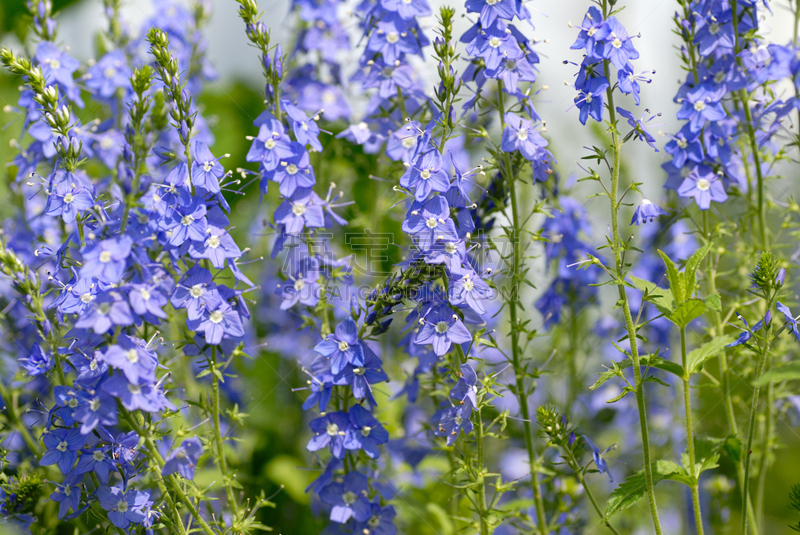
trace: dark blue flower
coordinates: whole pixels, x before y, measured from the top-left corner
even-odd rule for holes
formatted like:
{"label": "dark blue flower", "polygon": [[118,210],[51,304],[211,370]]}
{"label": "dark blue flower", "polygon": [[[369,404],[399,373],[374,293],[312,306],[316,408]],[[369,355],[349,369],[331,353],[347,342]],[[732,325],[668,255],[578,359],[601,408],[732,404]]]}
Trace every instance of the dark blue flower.
{"label": "dark blue flower", "polygon": [[125,491],[118,487],[99,487],[95,494],[101,507],[108,512],[108,519],[115,526],[121,529],[126,529],[132,524],[140,524],[145,521],[146,516],[142,510],[150,497],[147,493],[134,490]]}
{"label": "dark blue flower", "polygon": [[339,459],[343,458],[346,453],[344,443],[347,428],[351,424],[347,413],[339,411],[334,413],[329,413],[319,418],[312,420],[309,425],[316,435],[309,442],[307,446],[308,451],[314,452],[326,447],[329,447],[333,456]]}
{"label": "dark blue flower", "polygon": [[780,302],[777,302],[777,310],[784,314],[785,321],[791,333],[795,335],[796,339],[800,342],[800,332],[798,332],[797,319],[793,315],[790,309],[785,305]]}
{"label": "dark blue flower", "polygon": [[614,480],[607,463],[603,456],[604,455],[616,447],[616,443],[609,446],[606,450],[601,452],[600,450],[587,436],[583,435],[583,439],[592,451],[593,460],[597,468],[600,473],[607,473],[610,481],[613,482]]}
{"label": "dark blue flower", "polygon": [[57,464],[62,473],[66,474],[70,472],[78,456],[78,452],[84,444],[87,439],[76,429],[54,429],[43,435],[42,439],[47,450],[38,463],[42,466],[46,466]]}
{"label": "dark blue flower", "polygon": [[344,441],[345,448],[352,450],[363,450],[371,459],[377,459],[379,455],[378,446],[387,442],[389,438],[388,432],[368,410],[359,405],[354,405],[349,412],[350,422],[351,426],[347,428]]}
{"label": "dark blue flower", "polygon": [[322,501],[333,506],[331,511],[330,520],[339,523],[345,523],[353,517],[358,523],[370,519],[371,507],[368,495],[368,481],[367,476],[359,472],[351,472],[345,475],[341,483],[335,482],[329,484],[321,490],[319,494]]}
{"label": "dark blue flower", "polygon": [[358,336],[358,329],[354,321],[350,318],[346,318],[336,326],[335,331],[324,340],[320,342],[315,346],[314,350],[318,353],[330,359],[332,372],[335,375],[340,373],[348,363],[358,367],[364,366],[364,353],[361,342]]}

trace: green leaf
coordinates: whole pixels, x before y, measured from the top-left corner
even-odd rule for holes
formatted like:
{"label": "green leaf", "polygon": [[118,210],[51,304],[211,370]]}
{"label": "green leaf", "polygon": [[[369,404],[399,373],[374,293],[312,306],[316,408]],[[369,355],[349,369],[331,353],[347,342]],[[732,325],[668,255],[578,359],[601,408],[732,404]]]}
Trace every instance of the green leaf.
{"label": "green leaf", "polygon": [[662,258],[667,268],[667,276],[670,283],[670,289],[676,303],[681,304],[686,300],[686,292],[683,274],[678,272],[674,262],[664,253],[660,250],[657,251]]}
{"label": "green leaf", "polygon": [[668,315],[668,319],[680,327],[684,327],[692,321],[706,312],[708,308],[702,299],[692,298],[681,303],[669,317]]}
{"label": "green leaf", "polygon": [[633,387],[626,385],[623,389],[621,393],[617,396],[613,398],[606,401],[607,404],[610,404],[620,400],[625,397],[628,393],[635,393],[635,389]]}
{"label": "green leaf", "polygon": [[[644,355],[640,357],[640,365],[648,366],[660,369],[666,371],[675,375],[679,378],[683,379],[684,373],[683,367],[679,364],[664,359],[656,355]],[[600,376],[594,384],[589,388],[593,391],[612,378],[618,376],[622,376],[621,371],[632,366],[632,362],[629,358],[619,362],[612,362],[612,368],[599,374]]]}
{"label": "green leaf", "polygon": [[693,296],[696,283],[696,272],[700,264],[710,250],[711,241],[704,246],[696,251],[695,252],[686,263],[684,270],[684,276],[686,283],[686,287],[687,297],[691,297]]}
{"label": "green leaf", "polygon": [[709,309],[714,311],[721,312],[721,299],[719,293],[716,292],[704,298],[703,297],[703,301]]}
{"label": "green leaf", "polygon": [[[640,499],[644,496],[647,491],[645,475],[644,470],[639,470],[630,476],[612,492],[607,502],[604,515],[607,520],[619,512],[632,506]],[[653,480],[654,485],[664,479],[668,479],[675,474],[681,474],[682,468],[672,461],[659,460],[652,464]]]}
{"label": "green leaf", "polygon": [[659,384],[663,386],[669,387],[670,385],[664,381],[654,376],[648,376],[643,379],[643,382],[653,382]]}
{"label": "green leaf", "polygon": [[705,361],[716,356],[725,350],[725,347],[736,339],[733,335],[726,335],[716,338],[687,354],[687,378],[702,370]]}
{"label": "green leaf", "polygon": [[671,296],[667,294],[665,290],[659,287],[654,283],[641,279],[632,275],[628,275],[628,279],[630,279],[631,283],[644,294],[644,299],[654,304],[660,313],[665,314],[670,314],[675,307],[675,303]]}
{"label": "green leaf", "polygon": [[800,361],[794,361],[779,367],[774,368],[763,374],[758,380],[754,382],[754,386],[761,387],[769,384],[769,383],[800,379]]}

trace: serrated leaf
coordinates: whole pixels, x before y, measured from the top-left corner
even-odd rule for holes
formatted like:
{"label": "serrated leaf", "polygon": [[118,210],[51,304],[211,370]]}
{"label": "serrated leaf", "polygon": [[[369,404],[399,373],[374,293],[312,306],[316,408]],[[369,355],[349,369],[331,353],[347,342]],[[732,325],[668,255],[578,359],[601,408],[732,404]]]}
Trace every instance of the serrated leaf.
{"label": "serrated leaf", "polygon": [[703,301],[709,309],[714,311],[721,312],[721,299],[719,293],[716,292],[704,298],[703,297]]}
{"label": "serrated leaf", "polygon": [[666,266],[668,279],[670,284],[670,290],[676,303],[681,304],[686,300],[685,280],[682,273],[679,273],[673,261],[664,253],[660,249],[658,252]]}
{"label": "serrated leaf", "polygon": [[692,298],[696,284],[696,272],[700,264],[710,250],[711,241],[704,246],[696,251],[689,259],[686,263],[684,270],[684,274],[687,296]]}
{"label": "serrated leaf", "polygon": [[754,382],[754,386],[761,387],[769,384],[769,383],[800,379],[800,361],[794,361],[779,367],[774,368],[763,374],[758,380]]}
{"label": "serrated leaf", "polygon": [[679,304],[672,314],[668,316],[668,319],[680,327],[684,327],[692,321],[706,312],[709,309],[703,300],[695,298],[691,298]]}
{"label": "serrated leaf", "polygon": [[[639,470],[630,476],[612,492],[607,502],[604,515],[607,520],[619,512],[632,506],[640,499],[644,496],[647,490],[644,470]],[[653,480],[654,485],[664,479],[670,478],[673,474],[682,472],[682,468],[672,461],[659,460],[652,464]]]}
{"label": "serrated leaf", "polygon": [[654,283],[641,279],[632,275],[627,275],[633,285],[645,294],[645,300],[654,304],[660,313],[665,314],[670,314],[675,307],[675,303],[668,291],[661,288]]}
{"label": "serrated leaf", "polygon": [[702,370],[705,361],[723,352],[728,344],[732,343],[736,338],[732,335],[726,335],[716,338],[687,354],[687,378]]}

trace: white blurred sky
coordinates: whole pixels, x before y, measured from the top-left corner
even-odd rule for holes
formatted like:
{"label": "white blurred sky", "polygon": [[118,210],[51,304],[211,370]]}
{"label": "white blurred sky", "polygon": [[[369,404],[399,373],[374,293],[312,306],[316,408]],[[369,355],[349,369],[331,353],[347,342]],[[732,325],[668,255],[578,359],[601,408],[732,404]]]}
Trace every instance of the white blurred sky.
{"label": "white blurred sky", "polygon": [[[541,57],[538,87],[545,85],[549,88],[538,96],[537,109],[547,124],[548,133],[563,173],[579,172],[574,161],[585,153],[580,147],[591,142],[588,132],[577,121],[577,110],[570,108],[575,91],[563,83],[572,80],[577,67],[570,64],[564,65],[562,60],[581,61],[581,52],[568,49],[578,31],[568,27],[568,22],[579,23],[591,3],[587,0],[533,0],[525,3],[532,13],[535,31],[523,23],[519,28],[539,42],[537,49]],[[676,0],[628,0],[626,8],[617,16],[631,35],[642,34],[634,43],[641,55],[635,62],[637,71],[654,70],[653,83],[643,86],[641,112],[644,108],[664,114],[652,123],[665,123],[653,131],[675,132],[678,123],[674,118],[678,106],[671,101],[683,75],[676,54],[677,38],[672,32],[674,24],[671,18],[677,6]],[[209,43],[208,51],[210,59],[221,75],[219,85],[236,76],[261,85],[261,71],[255,50],[249,47],[237,14],[238,5],[232,0],[210,0],[214,14],[206,33]],[[60,14],[60,39],[71,47],[73,54],[83,60],[92,57],[93,35],[106,27],[100,0],[92,0],[80,4]],[[273,39],[283,43],[285,51],[291,48],[291,36],[287,31],[295,19],[288,12],[289,0],[262,0],[258,3],[265,14],[262,20],[273,30]],[[629,162],[646,172],[635,180],[646,183],[646,191],[657,199],[664,178],[658,167],[664,152],[655,154],[640,142],[629,154],[634,158]],[[790,39],[792,19],[786,8],[789,0],[773,1],[773,14],[763,13],[762,34],[774,42],[785,44]],[[125,9],[131,20],[138,24],[147,24],[154,0],[127,0]],[[430,17],[420,22],[431,37],[435,19]],[[440,4],[459,5],[453,2],[431,1],[435,11]],[[344,57],[344,65],[355,65],[354,60]],[[345,17],[356,32],[355,19]],[[426,67],[433,73],[434,63],[429,60]],[[633,107],[633,101],[622,101],[623,106]],[[459,21],[464,29],[470,23],[464,19]],[[667,138],[660,138],[659,145],[663,146]]]}

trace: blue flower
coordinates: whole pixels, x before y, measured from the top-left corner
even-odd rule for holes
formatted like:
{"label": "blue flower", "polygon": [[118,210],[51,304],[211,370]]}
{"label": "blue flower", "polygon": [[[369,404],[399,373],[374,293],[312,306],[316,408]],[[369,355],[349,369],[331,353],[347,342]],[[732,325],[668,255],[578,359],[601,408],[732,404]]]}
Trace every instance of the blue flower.
{"label": "blue flower", "polygon": [[513,19],[516,13],[516,7],[515,0],[496,0],[491,3],[484,0],[466,0],[465,5],[468,13],[480,13],[479,21],[482,27],[490,27],[498,18],[504,19],[509,21]]}
{"label": "blue flower", "polygon": [[42,439],[47,450],[38,463],[42,466],[46,466],[57,464],[62,473],[66,474],[70,472],[77,458],[78,452],[84,444],[87,439],[76,429],[54,429],[43,435]]}
{"label": "blue flower", "polygon": [[427,198],[431,191],[442,193],[446,193],[450,186],[450,181],[446,172],[442,167],[442,156],[436,148],[433,148],[421,154],[420,154],[400,179],[400,185],[409,190],[414,189],[415,199],[421,203]]}
{"label": "blue flower", "polygon": [[446,305],[437,305],[428,312],[420,321],[423,325],[413,341],[417,344],[432,344],[434,352],[437,356],[443,356],[449,351],[452,343],[463,344],[472,340],[471,334],[456,314]]}
{"label": "blue flower", "polygon": [[19,361],[21,366],[27,371],[29,375],[34,376],[45,374],[53,368],[54,362],[52,355],[44,350],[38,343],[35,342],[28,357],[20,358]]}
{"label": "blue flower", "polygon": [[359,367],[364,366],[364,353],[361,342],[358,336],[358,329],[354,321],[350,318],[346,318],[336,326],[334,333],[330,335],[325,339],[317,344],[314,349],[318,353],[330,359],[332,371],[334,375],[338,374],[344,369],[346,364],[350,364]]}
{"label": "blue flower", "polygon": [[440,437],[446,437],[446,442],[449,447],[454,444],[462,430],[466,436],[473,431],[474,427],[470,420],[470,416],[473,408],[470,404],[464,404],[438,411],[434,416],[433,420],[435,425],[434,434]]}
{"label": "blue flower", "polygon": [[394,519],[396,516],[396,511],[392,505],[382,506],[378,503],[374,502],[370,504],[370,515],[368,519],[363,522],[357,522],[353,533],[361,534],[369,533],[369,535],[396,535],[397,529],[394,523]]}
{"label": "blue flower", "polygon": [[111,345],[104,355],[104,361],[113,367],[122,370],[129,382],[133,384],[139,384],[140,379],[146,382],[153,382],[155,378],[155,371],[158,361],[154,352],[150,351],[142,340],[124,334],[118,338],[119,345]]}
{"label": "blue flower", "polygon": [[126,262],[131,253],[133,242],[129,236],[121,236],[116,238],[108,239],[98,242],[83,252],[83,265],[80,271],[80,278],[95,277],[103,282],[114,283],[120,282],[126,266]]}
{"label": "blue flower", "polygon": [[636,208],[630,224],[634,224],[638,226],[652,221],[660,215],[668,215],[668,212],[662,209],[661,207],[647,199],[643,199],[640,205]]}
{"label": "blue flower", "polygon": [[[511,59],[516,60],[524,56],[513,34],[507,31],[508,27],[505,23],[498,19],[492,25],[480,27],[474,27],[473,32],[474,36],[469,43],[466,50],[468,54],[483,58],[487,69],[492,70],[499,68],[502,61]],[[472,34],[468,31],[465,36]]]}
{"label": "blue flower", "polygon": [[290,146],[291,154],[281,160],[273,175],[273,180],[278,182],[281,195],[285,197],[292,197],[298,188],[309,188],[315,185],[316,181],[313,168],[310,164],[309,156],[304,147],[300,143],[292,142]]}
{"label": "blue flower", "polygon": [[320,498],[323,502],[333,506],[330,515],[331,520],[338,523],[345,523],[352,518],[359,522],[364,522],[370,518],[371,506],[368,496],[368,481],[367,476],[359,472],[351,472],[345,475],[341,483],[337,482],[330,483],[319,492]]}
{"label": "blue flower", "polygon": [[131,92],[130,79],[132,72],[127,63],[127,59],[123,50],[115,50],[106,54],[96,63],[89,70],[85,78],[86,86],[94,91],[96,95],[103,99],[108,99],[115,96],[117,89],[124,88],[127,92]]}
{"label": "blue flower", "polygon": [[726,117],[726,113],[720,102],[720,100],[724,94],[724,88],[714,88],[707,84],[699,84],[686,94],[682,101],[682,106],[677,115],[677,119],[689,120],[691,131],[698,132],[702,129],[706,122],[720,121]]}
{"label": "blue flower", "polygon": [[340,411],[333,413],[329,413],[319,418],[312,420],[309,425],[315,434],[307,445],[308,451],[314,452],[326,447],[329,447],[333,456],[339,459],[343,458],[345,454],[345,449],[344,442],[347,428],[350,424],[350,420],[347,413]]}
{"label": "blue flower", "polygon": [[[763,325],[771,322],[771,311],[768,310],[764,318],[756,323],[756,324],[751,330],[745,318],[738,313],[737,312],[737,317],[744,323],[745,327],[737,340],[726,346],[727,347],[735,347],[746,343],[751,340],[755,333],[759,331],[763,326]],[[785,313],[786,313],[782,310],[780,311]]]}
{"label": "blue flower", "polygon": [[368,410],[359,405],[355,405],[349,410],[350,425],[345,432],[344,447],[350,450],[363,450],[371,459],[377,459],[379,456],[378,446],[387,442],[389,438],[388,432]]}
{"label": "blue flower", "polygon": [[218,345],[222,341],[223,337],[234,338],[239,338],[244,336],[244,331],[239,313],[234,309],[228,303],[223,301],[216,308],[212,309],[205,308],[200,318],[192,320],[187,320],[187,327],[190,329],[199,333],[204,333],[206,343],[212,345]]}
{"label": "blue flower", "polygon": [[219,158],[214,157],[207,145],[201,140],[197,139],[192,142],[191,153],[193,159],[191,176],[193,184],[206,190],[213,193],[220,193],[220,181],[225,175],[225,170],[219,162]]}
{"label": "blue flower", "polygon": [[95,494],[101,507],[108,512],[108,519],[115,526],[121,529],[126,529],[132,524],[139,524],[143,523],[146,517],[142,509],[149,500],[149,494],[131,489],[127,491],[123,491],[120,487],[99,487]]}
{"label": "blue flower", "polygon": [[445,197],[437,194],[422,205],[418,202],[414,202],[402,226],[402,230],[411,235],[421,252],[426,252],[432,249],[436,243],[442,243],[455,242],[459,239],[455,224],[450,217],[450,207]]}
{"label": "blue flower", "polygon": [[728,197],[719,175],[706,165],[699,165],[691,174],[685,178],[677,191],[680,197],[693,197],[700,210],[708,210],[712,201],[721,203],[726,201]]}
{"label": "blue flower", "polygon": [[79,511],[79,506],[82,493],[81,484],[82,477],[78,474],[74,472],[66,476],[64,483],[56,484],[56,488],[50,496],[51,500],[59,503],[59,509],[58,516],[62,520],[70,509],[75,512]]}
{"label": "blue flower", "polygon": [[639,52],[634,48],[630,38],[622,24],[613,16],[606,21],[609,31],[608,35],[603,40],[603,44],[602,57],[610,60],[618,70],[624,69],[630,65],[630,61],[639,58]]}
{"label": "blue flower", "polygon": [[585,49],[588,56],[597,57],[596,52],[598,45],[608,36],[611,31],[610,27],[606,24],[599,9],[593,6],[589,9],[582,22],[578,36],[570,48],[574,50]]}
{"label": "blue flower", "polygon": [[479,314],[485,314],[486,311],[483,305],[482,301],[489,299],[494,295],[492,288],[469,266],[463,267],[451,266],[451,272],[449,282],[448,294],[451,305],[460,305],[465,304]]}
{"label": "blue flower", "polygon": [[168,457],[162,471],[163,477],[177,472],[182,477],[192,481],[198,461],[203,452],[203,448],[199,438],[193,437],[183,441],[179,447],[174,449]]}
{"label": "blue flower", "polygon": [[610,483],[614,481],[613,477],[610,471],[607,463],[603,456],[604,455],[616,447],[616,443],[609,446],[606,450],[601,452],[600,450],[587,436],[583,435],[583,439],[592,451],[593,460],[597,468],[600,473],[607,473]]}
{"label": "blue flower", "polygon": [[777,309],[784,314],[785,321],[791,333],[795,335],[796,339],[800,342],[800,333],[798,330],[797,321],[788,307],[780,302],[777,302]]}
{"label": "blue flower", "polygon": [[602,121],[603,105],[603,94],[609,85],[608,80],[604,77],[594,77],[587,80],[579,89],[579,93],[574,98],[574,103],[579,109],[579,120],[584,126],[589,116],[599,122]]}
{"label": "blue flower", "polygon": [[75,473],[81,475],[93,471],[96,475],[101,483],[107,484],[110,473],[117,470],[116,465],[110,455],[110,446],[103,446],[90,450],[82,450],[80,458],[75,468]]}
{"label": "blue flower", "polygon": [[387,381],[388,377],[381,367],[382,363],[375,353],[371,350],[367,344],[361,342],[360,346],[363,350],[364,354],[364,360],[363,365],[354,365],[350,363],[345,364],[341,371],[333,376],[333,384],[338,385],[349,385],[355,398],[360,400],[367,398],[374,407],[374,402],[371,385],[382,382]]}
{"label": "blue flower", "polygon": [[506,127],[503,132],[501,149],[505,152],[510,152],[519,151],[525,159],[532,161],[536,158],[540,149],[546,147],[548,143],[535,129],[532,122],[511,113],[506,113],[505,116]]}
{"label": "blue flower", "polygon": [[468,363],[465,363],[460,366],[459,379],[454,387],[450,390],[450,397],[459,401],[461,405],[468,405],[472,408],[477,408],[477,404],[478,378],[476,373]]}

